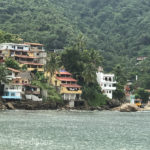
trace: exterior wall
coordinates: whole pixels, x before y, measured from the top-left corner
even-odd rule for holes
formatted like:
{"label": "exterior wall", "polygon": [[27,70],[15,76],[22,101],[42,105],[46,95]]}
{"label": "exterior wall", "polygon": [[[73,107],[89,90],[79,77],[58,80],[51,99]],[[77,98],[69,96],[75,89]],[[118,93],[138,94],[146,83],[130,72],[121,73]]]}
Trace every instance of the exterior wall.
{"label": "exterior wall", "polygon": [[10,50],[2,50],[2,54],[4,57],[4,59],[8,57],[10,57]]}
{"label": "exterior wall", "polygon": [[[52,78],[52,83],[54,86],[61,86],[61,81],[57,79],[56,80],[56,76],[55,74]],[[57,80],[57,85],[56,84],[55,80],[56,82]]]}
{"label": "exterior wall", "polygon": [[6,76],[6,78],[10,80],[14,79],[16,75],[15,74],[14,72],[10,71],[12,73]]}
{"label": "exterior wall", "polygon": [[29,51],[29,46],[27,45],[21,44],[7,43],[2,43],[4,44],[0,44],[0,49],[3,50],[8,50],[6,49],[13,50],[22,50]]}
{"label": "exterior wall", "polygon": [[69,101],[69,107],[72,108],[74,107],[74,101]]}
{"label": "exterior wall", "polygon": [[76,94],[65,94],[67,93],[63,94],[63,99],[66,100],[70,100],[68,101],[72,100],[75,100],[76,98]]}
{"label": "exterior wall", "polygon": [[[34,69],[32,66],[28,65],[27,66],[27,71],[32,71],[36,70],[40,72],[44,72],[44,70],[43,66],[41,67],[37,66],[36,65]],[[19,66],[21,67],[25,64],[21,64]]]}
{"label": "exterior wall", "polygon": [[5,85],[4,90],[4,96],[3,94],[2,98],[7,99],[18,99],[18,100],[22,99],[22,93],[21,95],[22,91],[22,86],[12,85]]}
{"label": "exterior wall", "polygon": [[17,92],[7,91],[5,91],[3,96],[1,97],[4,99],[10,99],[21,100],[22,98],[21,93]]}
{"label": "exterior wall", "polygon": [[34,53],[29,51],[28,54],[30,57],[34,57]]}
{"label": "exterior wall", "polygon": [[79,89],[76,91],[71,91],[73,90],[69,91],[66,87],[61,87],[60,94],[66,93],[67,94],[82,94],[82,93],[81,89]]}
{"label": "exterior wall", "polygon": [[13,80],[13,83],[15,83],[18,84],[16,83],[23,84],[30,84],[30,81],[27,79],[17,78]]}
{"label": "exterior wall", "polygon": [[27,100],[38,101],[42,101],[42,99],[37,96],[33,95],[25,95],[25,96]]}
{"label": "exterior wall", "polygon": [[116,87],[114,86],[116,83],[115,79],[114,78],[114,74],[105,74],[102,72],[98,72],[97,75],[97,81],[101,88],[103,92],[108,98],[112,99],[113,90],[114,92],[116,89]]}
{"label": "exterior wall", "polygon": [[15,91],[22,92],[22,86],[18,85],[9,85],[5,84],[4,91],[9,91],[7,90],[11,91]]}
{"label": "exterior wall", "polygon": [[36,69],[36,70],[40,72],[44,72],[44,68],[30,68],[28,67],[27,69],[28,71],[32,71]]}
{"label": "exterior wall", "polygon": [[[81,94],[77,94],[69,93],[64,93],[63,95],[62,93],[62,97],[64,100],[71,101],[80,100]],[[77,97],[78,95],[78,99]]]}

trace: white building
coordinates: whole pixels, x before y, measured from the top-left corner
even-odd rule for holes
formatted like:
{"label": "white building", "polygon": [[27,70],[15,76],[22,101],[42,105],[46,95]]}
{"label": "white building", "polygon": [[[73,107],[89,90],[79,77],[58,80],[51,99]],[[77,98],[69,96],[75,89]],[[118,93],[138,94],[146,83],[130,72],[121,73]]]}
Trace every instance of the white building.
{"label": "white building", "polygon": [[3,99],[10,100],[21,100],[22,98],[22,92],[23,88],[22,85],[5,84],[4,89],[4,95],[2,97]]}
{"label": "white building", "polygon": [[8,72],[7,76],[5,77],[9,80],[12,80],[16,78],[18,77],[16,77],[20,72],[21,71],[11,68],[7,68]]}
{"label": "white building", "polygon": [[114,74],[106,74],[102,72],[97,72],[97,81],[100,86],[102,91],[108,98],[112,99],[113,90],[114,92],[116,89],[115,85],[116,83]]}
{"label": "white building", "polygon": [[4,43],[0,44],[0,50],[20,50],[29,51],[30,47],[30,46],[26,44],[22,44],[10,43]]}

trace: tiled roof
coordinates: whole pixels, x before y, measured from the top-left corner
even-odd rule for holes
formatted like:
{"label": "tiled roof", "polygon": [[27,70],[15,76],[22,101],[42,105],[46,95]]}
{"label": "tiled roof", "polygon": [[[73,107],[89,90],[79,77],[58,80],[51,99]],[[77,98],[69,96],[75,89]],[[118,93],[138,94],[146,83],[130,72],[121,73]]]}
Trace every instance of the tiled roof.
{"label": "tiled roof", "polygon": [[12,68],[6,68],[9,70],[13,72],[20,73],[20,71]]}
{"label": "tiled roof", "polygon": [[55,78],[61,81],[76,81],[74,82],[78,81],[70,77],[57,77]]}
{"label": "tiled roof", "polygon": [[74,88],[72,87],[77,88],[81,88],[81,86],[77,84],[61,84],[61,86],[66,87],[71,87]]}

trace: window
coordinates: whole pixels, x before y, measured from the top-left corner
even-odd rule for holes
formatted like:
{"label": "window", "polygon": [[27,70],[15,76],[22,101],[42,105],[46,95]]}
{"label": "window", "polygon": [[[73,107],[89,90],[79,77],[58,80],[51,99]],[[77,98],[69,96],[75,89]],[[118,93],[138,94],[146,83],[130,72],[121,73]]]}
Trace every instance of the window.
{"label": "window", "polygon": [[62,84],[66,84],[66,81],[62,81]]}
{"label": "window", "polygon": [[11,96],[15,96],[15,93],[11,93]]}
{"label": "window", "polygon": [[9,93],[7,92],[4,93],[5,96],[9,96]]}
{"label": "window", "polygon": [[111,91],[108,92],[111,93]]}
{"label": "window", "polygon": [[106,87],[106,84],[104,84],[104,87]]}
{"label": "window", "polygon": [[17,48],[19,49],[23,49],[23,47],[18,46]]}
{"label": "window", "polygon": [[19,81],[17,80],[14,82],[19,83]]}

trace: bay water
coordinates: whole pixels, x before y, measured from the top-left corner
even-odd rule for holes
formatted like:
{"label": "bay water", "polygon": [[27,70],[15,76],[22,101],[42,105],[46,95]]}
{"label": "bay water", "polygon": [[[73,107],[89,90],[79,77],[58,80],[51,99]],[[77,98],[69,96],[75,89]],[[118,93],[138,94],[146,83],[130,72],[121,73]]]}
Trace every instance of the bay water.
{"label": "bay water", "polygon": [[140,112],[126,113],[106,111],[98,112],[100,111],[87,112],[89,111],[32,111],[17,110],[13,111],[0,111],[0,150],[150,150],[150,112]]}

